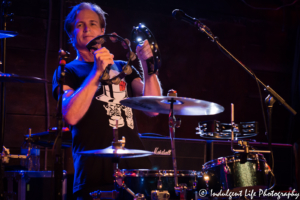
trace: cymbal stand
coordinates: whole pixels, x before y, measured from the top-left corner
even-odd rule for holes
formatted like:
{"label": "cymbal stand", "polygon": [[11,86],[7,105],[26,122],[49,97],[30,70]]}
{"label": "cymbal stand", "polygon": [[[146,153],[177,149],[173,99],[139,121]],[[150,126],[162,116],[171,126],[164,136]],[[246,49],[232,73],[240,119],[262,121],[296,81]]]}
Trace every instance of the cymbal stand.
{"label": "cymbal stand", "polygon": [[[118,168],[119,159],[121,159],[117,156],[116,156],[112,158],[115,181],[115,182],[118,186],[126,190],[134,199],[135,200],[146,200],[143,194],[136,194],[129,188],[128,188],[124,182],[124,175]],[[90,193],[90,197],[91,196],[95,199],[116,199],[119,193],[115,190],[109,191],[101,191],[100,190]],[[118,140],[118,120],[116,120],[116,127],[113,127],[113,140],[112,145],[113,149],[117,150],[120,149],[124,149],[126,141],[124,136],[123,138],[122,136],[122,140]]]}
{"label": "cymbal stand", "polygon": [[[178,184],[177,168],[177,164],[175,146],[175,128],[179,128],[181,123],[181,120],[175,118],[173,110],[174,103],[176,103],[176,100],[174,100],[174,97],[167,101],[170,103],[169,122],[169,130],[171,142],[172,156],[173,166],[174,174],[173,172],[175,186],[174,187],[175,191],[178,196],[178,194],[180,195],[180,199],[186,199],[186,195],[187,185],[185,184]],[[168,91],[168,96],[172,96],[176,97],[177,96],[177,92],[172,91]]]}

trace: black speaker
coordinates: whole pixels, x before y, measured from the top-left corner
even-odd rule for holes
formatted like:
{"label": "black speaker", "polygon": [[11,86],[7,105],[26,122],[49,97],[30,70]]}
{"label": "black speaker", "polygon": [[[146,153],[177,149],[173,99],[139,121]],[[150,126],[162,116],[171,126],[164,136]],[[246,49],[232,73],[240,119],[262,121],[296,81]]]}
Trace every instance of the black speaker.
{"label": "black speaker", "polygon": [[[202,166],[206,161],[206,141],[198,139],[187,139],[175,138],[175,145],[177,164],[177,170],[195,170],[199,171],[202,170]],[[152,169],[154,170],[173,169],[172,160],[171,142],[170,138],[166,137],[150,137],[140,136],[146,150],[154,152],[154,155],[149,157],[152,163]]]}
{"label": "black speaker", "polygon": [[[295,173],[294,165],[294,161],[293,146],[289,144],[277,144],[273,143],[272,146],[274,158],[274,172],[276,179],[277,183],[275,189],[280,190],[287,190],[291,188],[295,189],[296,187],[294,179]],[[231,141],[225,141],[207,140],[207,158],[211,160],[216,159],[220,157],[224,157],[233,155],[233,152],[231,150]],[[268,144],[259,142],[249,142],[250,146],[257,150],[269,150]],[[263,154],[271,168],[271,155],[266,153],[267,154]],[[241,148],[235,142],[233,147],[236,149]]]}

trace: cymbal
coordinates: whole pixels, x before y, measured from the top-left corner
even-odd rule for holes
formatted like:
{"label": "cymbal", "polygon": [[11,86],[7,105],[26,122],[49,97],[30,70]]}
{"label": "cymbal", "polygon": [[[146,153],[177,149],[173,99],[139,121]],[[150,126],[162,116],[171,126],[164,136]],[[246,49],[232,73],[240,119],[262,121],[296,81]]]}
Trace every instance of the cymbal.
{"label": "cymbal", "polygon": [[8,31],[0,30],[0,39],[12,37],[16,37],[14,36],[18,35],[18,33],[14,31]]}
{"label": "cymbal", "polygon": [[78,153],[78,154],[86,156],[103,157],[111,157],[128,158],[132,158],[149,156],[154,154],[153,152],[149,151],[132,149],[128,149],[124,148],[120,149],[114,149],[112,145],[104,149],[94,150],[83,151]]}
{"label": "cymbal", "polygon": [[[43,132],[31,134],[31,142],[34,144],[46,147],[53,147],[56,137],[56,126],[55,128],[51,128],[50,130]],[[67,127],[64,127],[62,130],[62,148],[68,148],[72,146],[72,134]],[[27,140],[29,137],[28,133],[25,137]]]}
{"label": "cymbal", "polygon": [[0,82],[13,82],[30,83],[44,83],[48,82],[47,80],[36,77],[23,76],[15,75],[17,74],[0,73]]}
{"label": "cymbal", "polygon": [[220,113],[224,111],[224,107],[218,104],[212,102],[184,97],[160,96],[145,96],[141,97],[133,97],[120,101],[121,104],[131,108],[143,111],[154,112],[165,114],[169,114],[170,110],[170,99],[176,100],[173,105],[173,109],[174,115],[191,115],[195,116],[204,115],[212,115]]}

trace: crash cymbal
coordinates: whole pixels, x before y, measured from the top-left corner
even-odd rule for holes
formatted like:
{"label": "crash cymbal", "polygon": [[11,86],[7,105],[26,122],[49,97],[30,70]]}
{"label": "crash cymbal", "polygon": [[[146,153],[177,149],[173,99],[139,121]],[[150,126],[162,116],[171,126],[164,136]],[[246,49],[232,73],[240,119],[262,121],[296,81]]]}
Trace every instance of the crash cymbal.
{"label": "crash cymbal", "polygon": [[224,107],[218,104],[212,102],[184,97],[160,96],[144,96],[142,97],[133,97],[120,101],[121,104],[131,108],[143,111],[154,112],[165,114],[169,114],[170,110],[170,100],[172,99],[175,101],[173,105],[173,109],[174,115],[191,115],[195,116],[200,115],[212,115],[220,113],[224,111]]}
{"label": "crash cymbal", "polygon": [[15,75],[17,74],[0,73],[0,82],[13,82],[30,83],[44,83],[48,82],[47,80],[36,77],[23,76]]}
{"label": "crash cymbal", "polygon": [[109,157],[128,158],[132,158],[149,156],[155,153],[149,151],[132,149],[128,149],[124,148],[120,149],[114,149],[113,146],[110,146],[104,149],[94,150],[92,150],[79,152],[78,154],[86,156],[103,157]]}
{"label": "crash cymbal", "polygon": [[8,31],[0,30],[0,39],[14,37],[17,35],[18,35],[18,33],[14,31]]}

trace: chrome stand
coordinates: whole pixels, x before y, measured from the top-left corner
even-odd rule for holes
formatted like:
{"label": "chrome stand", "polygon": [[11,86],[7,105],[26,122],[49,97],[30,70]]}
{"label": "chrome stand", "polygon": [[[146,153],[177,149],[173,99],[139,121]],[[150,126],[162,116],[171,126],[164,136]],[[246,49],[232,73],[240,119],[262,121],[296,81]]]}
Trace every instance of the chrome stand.
{"label": "chrome stand", "polygon": [[[115,182],[119,187],[125,189],[134,199],[135,200],[146,200],[146,199],[143,194],[138,194],[140,193],[135,194],[130,188],[128,188],[124,182],[124,175],[118,168],[119,159],[121,159],[117,156],[116,156],[112,158],[115,181]],[[92,196],[94,200],[99,199],[116,199],[119,193],[115,190],[109,191],[101,191],[99,190],[94,192],[90,193],[90,196]],[[113,127],[113,140],[112,145],[113,149],[117,150],[118,149],[124,149],[126,141],[124,136],[123,138],[122,136],[122,140],[118,140],[118,120],[116,120],[116,127]]]}
{"label": "chrome stand", "polygon": [[[169,130],[171,142],[172,156],[173,165],[174,175],[174,181],[175,185],[174,188],[177,195],[179,194],[181,200],[185,200],[186,198],[186,190],[188,189],[186,184],[180,184],[178,183],[177,170],[176,151],[175,150],[175,128],[179,128],[181,124],[181,120],[180,119],[176,119],[174,115],[173,108],[174,104],[177,104],[182,102],[178,102],[172,98],[171,99],[167,101],[170,103],[169,122]],[[173,90],[169,90],[167,96],[172,96],[177,97],[177,92]]]}

